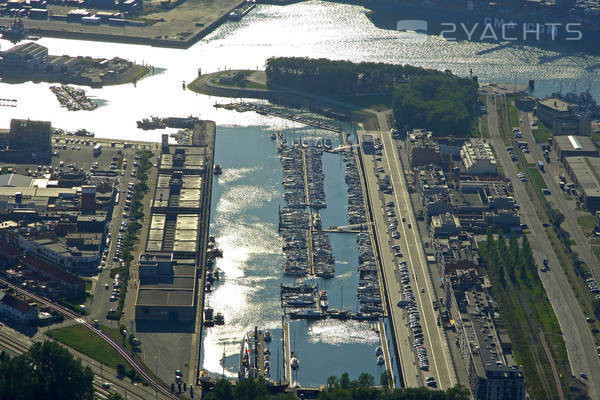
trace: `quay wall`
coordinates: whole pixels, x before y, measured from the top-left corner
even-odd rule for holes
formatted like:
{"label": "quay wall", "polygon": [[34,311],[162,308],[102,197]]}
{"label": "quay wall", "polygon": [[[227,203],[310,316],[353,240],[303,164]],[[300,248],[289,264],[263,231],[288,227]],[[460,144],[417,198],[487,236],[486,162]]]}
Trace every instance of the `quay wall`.
{"label": "quay wall", "polygon": [[[186,39],[168,39],[152,37],[140,34],[132,34],[81,31],[76,29],[86,28],[87,25],[73,24],[73,30],[57,29],[35,26],[27,26],[27,30],[30,34],[34,34],[39,36],[83,40],[120,43],[143,45],[147,45],[155,47],[186,49],[190,47],[209,34],[222,24],[228,20],[228,16],[231,11],[245,3],[244,0],[233,7],[224,14]],[[145,30],[152,30],[151,26],[139,28],[141,33]],[[30,21],[35,24],[39,21]]]}

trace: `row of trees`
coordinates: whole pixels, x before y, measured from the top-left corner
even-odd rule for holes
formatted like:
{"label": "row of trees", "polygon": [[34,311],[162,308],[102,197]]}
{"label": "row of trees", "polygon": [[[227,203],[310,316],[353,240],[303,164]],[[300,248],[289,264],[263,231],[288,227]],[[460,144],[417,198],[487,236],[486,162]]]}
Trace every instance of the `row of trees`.
{"label": "row of trees", "polygon": [[[340,378],[333,376],[327,380],[327,389],[319,394],[319,400],[348,400],[352,399],[360,400],[469,400],[469,391],[465,387],[457,386],[444,391],[425,388],[389,389],[384,386],[374,388],[374,377],[366,373],[361,374],[357,380],[351,380],[345,372]],[[296,399],[294,395],[287,393],[271,395],[263,381],[248,379],[244,380],[233,386],[226,378],[217,382],[214,390],[202,397],[207,400],[268,400],[275,399],[279,400]]]}
{"label": "row of trees", "polygon": [[269,88],[278,87],[291,88],[328,96],[355,95],[390,92],[399,84],[407,81],[414,76],[440,75],[440,71],[423,69],[419,67],[367,62],[357,63],[339,60],[331,60],[323,58],[317,59],[302,57],[276,57],[267,60],[266,65],[267,84]]}
{"label": "row of trees", "polygon": [[268,58],[266,65],[267,84],[269,88],[290,88],[328,97],[384,95],[392,98],[393,104],[387,104],[393,108],[398,129],[425,128],[440,136],[445,135],[466,136],[470,133],[478,115],[477,83],[470,79],[456,77],[448,71],[444,72],[407,65],[398,65],[379,63],[336,61],[325,59],[313,59],[297,57]]}
{"label": "row of trees", "polygon": [[493,230],[488,229],[485,243],[480,247],[480,251],[484,259],[489,272],[497,276],[503,286],[506,286],[507,278],[513,284],[518,284],[523,283],[527,286],[533,285],[533,279],[539,279],[531,247],[527,239],[526,235],[523,234],[520,247],[516,237],[512,233],[508,242],[502,232],[497,235],[497,239],[494,238]]}
{"label": "row of trees", "polygon": [[470,79],[456,77],[450,74],[439,73],[438,75],[420,76],[415,77],[406,83],[397,87],[394,93],[394,99],[393,110],[398,129],[405,131],[414,128],[425,128],[440,136],[452,135],[459,136],[467,136],[470,132],[478,115],[477,83]]}
{"label": "row of trees", "polygon": [[41,343],[36,343],[24,354],[11,358],[3,352],[0,355],[0,399],[5,400],[71,400],[75,399],[88,400],[93,400],[94,392],[92,384],[93,380],[93,371],[88,367],[83,367],[80,360],[73,357],[65,348],[53,342],[48,341]]}

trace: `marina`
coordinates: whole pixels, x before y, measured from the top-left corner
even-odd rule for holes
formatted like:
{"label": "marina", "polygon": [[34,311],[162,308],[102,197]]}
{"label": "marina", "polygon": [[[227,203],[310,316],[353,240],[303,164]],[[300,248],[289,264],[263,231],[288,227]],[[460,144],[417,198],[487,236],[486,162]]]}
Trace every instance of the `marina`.
{"label": "marina", "polygon": [[[225,269],[225,279],[206,296],[210,306],[223,311],[227,324],[223,328],[215,326],[207,330],[205,342],[215,340],[220,333],[229,332],[233,325],[256,322],[273,333],[273,344],[285,336],[285,325],[289,326],[289,356],[284,363],[285,348],[281,358],[281,376],[293,376],[291,382],[306,386],[321,384],[323,374],[340,374],[347,370],[353,377],[365,371],[379,377],[381,367],[373,355],[380,337],[372,327],[378,319],[377,315],[359,312],[356,294],[359,276],[356,266],[358,251],[354,234],[334,235],[329,240],[337,278],[325,279],[310,274],[308,258],[308,232],[318,233],[318,223],[344,225],[347,218],[345,207],[323,208],[317,213],[305,204],[298,207],[289,207],[283,196],[285,189],[281,183],[286,175],[283,171],[280,158],[269,132],[254,144],[249,143],[253,136],[243,138],[244,133],[235,134],[236,141],[243,140],[250,151],[256,151],[261,163],[267,161],[263,174],[277,162],[275,173],[266,180],[277,188],[277,202],[282,202],[279,215],[272,213],[272,207],[260,208],[261,218],[272,218],[277,239],[274,243],[264,237],[264,232],[259,235],[261,246],[268,242],[277,256],[250,258],[253,264],[262,265],[259,269],[249,266],[247,272],[250,276],[237,278],[239,271],[232,267],[237,264],[235,253],[245,256],[247,245],[235,246],[236,251],[229,252],[231,233],[225,235],[221,230],[230,224],[219,217],[219,210],[215,217],[218,222],[212,231],[220,248],[224,248],[224,258],[215,260],[220,269]],[[236,154],[224,155],[228,146],[222,142],[216,156],[223,163],[224,172],[216,184],[227,187],[217,209],[223,209],[231,198],[227,193],[237,193],[240,189],[253,191],[248,185],[257,178],[255,173],[250,173]],[[262,310],[270,309],[269,316],[284,314],[283,327],[281,318],[271,320],[248,318],[233,311],[228,303],[237,303],[238,299],[220,298],[222,291],[236,282],[246,281],[252,282],[249,287],[241,286],[241,293],[250,290],[257,307]],[[341,154],[323,153],[324,193],[334,199],[341,199],[345,205],[347,195],[343,185],[344,173]],[[334,354],[342,350],[364,355],[365,359],[373,359],[371,364],[354,367],[342,365],[325,369],[317,362],[319,352]],[[275,380],[276,372],[275,365],[277,346],[272,345],[271,350],[271,378]],[[350,342],[330,330],[339,325],[339,332],[352,332]],[[282,131],[279,137],[290,143],[295,142],[290,131]],[[319,133],[302,133],[310,143],[316,143]],[[291,355],[292,351],[299,361],[298,370],[291,369]],[[281,265],[298,267],[288,268],[288,272],[297,272],[299,276],[286,274]],[[241,171],[248,171],[244,178],[231,181],[233,175],[238,177]],[[229,359],[225,364],[228,371],[237,370]],[[229,343],[227,336],[218,336],[218,343]],[[301,178],[303,169],[301,161],[295,168]],[[235,231],[247,232],[246,224],[242,223]],[[204,353],[204,364],[206,369],[211,362]],[[300,193],[304,193],[303,179],[299,178]],[[329,333],[323,337],[316,333],[323,329]],[[301,141],[298,141],[298,152],[302,150]],[[274,298],[277,308],[271,309]],[[219,366],[210,371],[221,371]],[[215,345],[215,351],[222,345]],[[329,136],[333,143],[336,138]]]}
{"label": "marina", "polygon": [[[234,110],[238,112],[245,112],[252,111],[262,115],[274,116],[303,124],[327,131],[338,133],[342,133],[343,129],[333,120],[315,116],[314,114],[295,111],[279,106],[263,103],[240,102],[238,103],[228,103],[220,104],[218,103],[213,106],[216,108],[221,108],[229,110]],[[329,145],[331,142],[329,139]]]}
{"label": "marina", "polygon": [[77,111],[81,110],[92,111],[96,109],[97,105],[93,100],[86,96],[85,91],[68,85],[63,85],[59,86],[51,86],[50,89],[55,95],[61,106],[68,109],[70,111]]}
{"label": "marina", "polygon": [[154,116],[136,121],[138,129],[148,130],[163,129],[167,127],[172,128],[179,128],[192,129],[195,123],[199,122],[199,118],[193,116],[185,117],[171,117],[161,118]]}
{"label": "marina", "polygon": [[17,107],[17,99],[10,99],[0,98],[0,107]]}
{"label": "marina", "polygon": [[[580,57],[562,53],[558,60],[546,51],[524,53],[521,48],[502,48],[480,43],[459,43],[441,44],[432,39],[425,45],[406,41],[403,54],[397,51],[399,33],[373,28],[358,7],[335,3],[329,4],[306,2],[273,12],[260,5],[244,19],[244,24],[226,24],[198,46],[180,54],[166,52],[162,49],[116,44],[111,51],[168,68],[165,73],[139,82],[137,86],[113,87],[94,94],[111,101],[92,113],[69,113],[60,107],[45,85],[0,83],[3,97],[19,99],[17,111],[25,105],[23,98],[27,95],[27,106],[35,109],[31,117],[56,121],[56,125],[72,130],[78,127],[87,127],[100,137],[133,140],[141,134],[133,122],[149,115],[187,115],[201,111],[219,122],[217,153],[225,168],[215,192],[214,207],[219,209],[219,218],[213,218],[214,234],[225,249],[235,249],[236,254],[227,254],[217,262],[228,278],[212,288],[210,304],[226,316],[226,326],[211,328],[203,340],[203,366],[214,373],[221,373],[220,362],[224,342],[227,355],[225,364],[227,376],[238,369],[239,339],[260,320],[259,327],[267,326],[279,341],[281,324],[275,316],[280,313],[278,284],[291,282],[280,272],[283,258],[275,211],[281,198],[280,163],[277,156],[266,150],[271,132],[283,130],[281,124],[268,116],[230,113],[212,109],[214,99],[181,91],[181,79],[195,74],[199,65],[206,71],[237,63],[249,68],[263,64],[266,57],[286,54],[279,41],[292,40],[290,33],[284,32],[274,41],[269,36],[279,25],[316,20],[326,22],[329,29],[325,39],[306,27],[311,26],[310,22],[298,27],[307,40],[298,44],[298,51],[313,57],[329,56],[341,59],[356,59],[355,54],[369,54],[368,60],[403,63],[418,59],[422,65],[435,68],[448,68],[461,75],[477,58],[480,62],[479,80],[514,81],[526,84],[528,78],[536,79],[536,95],[558,91],[558,75],[551,70],[561,64],[560,77],[565,79],[565,85],[583,87],[591,80],[593,95],[599,94],[596,75],[597,56]],[[328,323],[346,325],[329,319],[310,322],[302,321],[294,330],[301,359],[300,379],[303,384],[319,384],[324,369],[338,375],[345,371],[320,365],[308,369],[311,356],[325,354],[328,359],[338,356],[353,377],[364,371],[377,376],[378,368],[371,363],[376,345],[372,336],[356,331],[348,337],[361,336],[363,342],[348,344],[339,339],[322,339],[320,326]],[[354,250],[354,234],[330,235],[336,262],[352,260],[351,265],[336,264],[336,279],[327,282],[329,307],[340,308],[340,286],[344,285],[346,307],[357,300],[357,272],[373,269],[370,265],[356,266]],[[345,226],[345,197],[328,190],[325,182],[330,207],[320,210],[323,226]],[[60,49],[55,54],[71,53],[106,57],[104,49],[96,43],[42,39]],[[352,366],[352,359],[362,356],[362,347],[367,347],[365,368]],[[340,157],[329,158],[324,154],[324,168],[337,169]],[[147,132],[150,141],[160,141],[160,132]],[[250,39],[263,41],[267,46],[248,46]],[[3,116],[6,126],[13,109],[7,107]],[[164,96],[164,101],[156,102],[151,96],[157,92]],[[198,60],[198,66],[186,64],[191,56]],[[337,211],[331,206],[340,200],[342,204]],[[351,41],[342,37],[349,32],[353,33]],[[354,20],[356,25],[349,26],[342,21]],[[334,343],[343,343],[338,354]],[[501,63],[498,68],[490,66],[499,59]],[[333,40],[336,44],[335,50],[328,49]],[[347,253],[340,253],[340,247],[349,249]],[[263,250],[269,257],[257,256]],[[268,168],[275,169],[275,174],[267,173]],[[255,24],[264,24],[265,28],[258,29]],[[242,221],[233,221],[234,213]],[[259,161],[249,153],[260,155]],[[262,142],[259,133],[268,139]],[[342,213],[344,220],[335,220]],[[287,140],[294,136],[284,133]],[[243,140],[246,134],[253,140]]]}
{"label": "marina", "polygon": [[230,20],[234,21],[238,21],[240,20],[257,5],[255,0],[247,0],[246,2],[232,10],[229,14],[228,16]]}

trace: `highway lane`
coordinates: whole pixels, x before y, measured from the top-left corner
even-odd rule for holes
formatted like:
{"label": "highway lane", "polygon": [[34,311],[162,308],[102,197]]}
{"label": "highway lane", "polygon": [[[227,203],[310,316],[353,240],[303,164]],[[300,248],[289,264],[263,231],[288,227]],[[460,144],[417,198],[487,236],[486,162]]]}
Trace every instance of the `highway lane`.
{"label": "highway lane", "polygon": [[[556,160],[556,153],[551,151],[552,162],[545,165],[546,173],[541,173],[551,193],[549,198],[565,217],[562,227],[570,233],[571,237],[575,242],[573,249],[581,257],[585,259],[585,263],[590,269],[595,279],[600,279],[600,263],[593,253],[590,244],[589,240],[577,222],[577,218],[583,214],[574,209],[575,204],[569,204],[565,198],[557,180],[560,174],[567,176],[562,168],[560,162]],[[524,138],[528,141],[532,157],[536,160],[544,160],[540,144],[536,143],[532,133],[529,117],[526,112],[519,111],[519,118],[523,121],[520,125]]]}
{"label": "highway lane", "polygon": [[[434,361],[438,369],[438,386],[443,389],[453,386],[456,382],[456,376],[452,359],[449,353],[447,337],[437,322],[438,316],[433,306],[433,302],[438,300],[436,296],[428,266],[419,233],[417,221],[408,190],[404,174],[404,169],[400,161],[400,157],[397,151],[397,146],[391,137],[386,123],[382,135],[384,159],[387,164],[394,190],[393,195],[398,212],[398,216],[406,218],[405,223],[399,221],[399,227],[402,231],[400,241],[404,241],[404,246],[407,252],[411,268],[416,277],[413,287],[415,296],[420,304],[419,309],[425,322],[425,332],[430,343],[430,359]],[[380,131],[383,124],[380,120]],[[422,293],[420,289],[425,289]]]}
{"label": "highway lane", "polygon": [[600,365],[594,346],[593,338],[578,303],[554,252],[548,250],[552,247],[540,220],[537,216],[532,202],[527,193],[524,183],[519,180],[516,168],[505,148],[506,146],[499,131],[495,97],[487,96],[488,126],[491,138],[490,140],[506,177],[510,179],[513,185],[516,200],[520,206],[520,214],[529,227],[530,232],[528,236],[532,249],[538,254],[544,254],[549,261],[551,266],[550,270],[539,274],[549,299],[559,322],[565,342],[571,368],[576,377],[582,372],[586,373],[590,378],[587,382],[590,388],[590,395],[592,399],[596,399],[600,393],[597,386],[600,378]]}

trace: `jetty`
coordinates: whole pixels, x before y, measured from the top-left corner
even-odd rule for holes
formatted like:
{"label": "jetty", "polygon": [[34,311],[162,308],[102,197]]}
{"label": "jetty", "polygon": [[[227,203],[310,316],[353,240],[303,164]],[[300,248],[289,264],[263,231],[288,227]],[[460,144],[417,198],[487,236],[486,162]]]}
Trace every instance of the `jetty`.
{"label": "jetty", "polygon": [[0,106],[7,107],[17,107],[17,99],[12,99],[0,98]]}
{"label": "jetty", "polygon": [[283,343],[284,365],[284,381],[292,383],[291,364],[291,360],[290,339],[289,326],[289,322],[285,321],[283,323]]}

